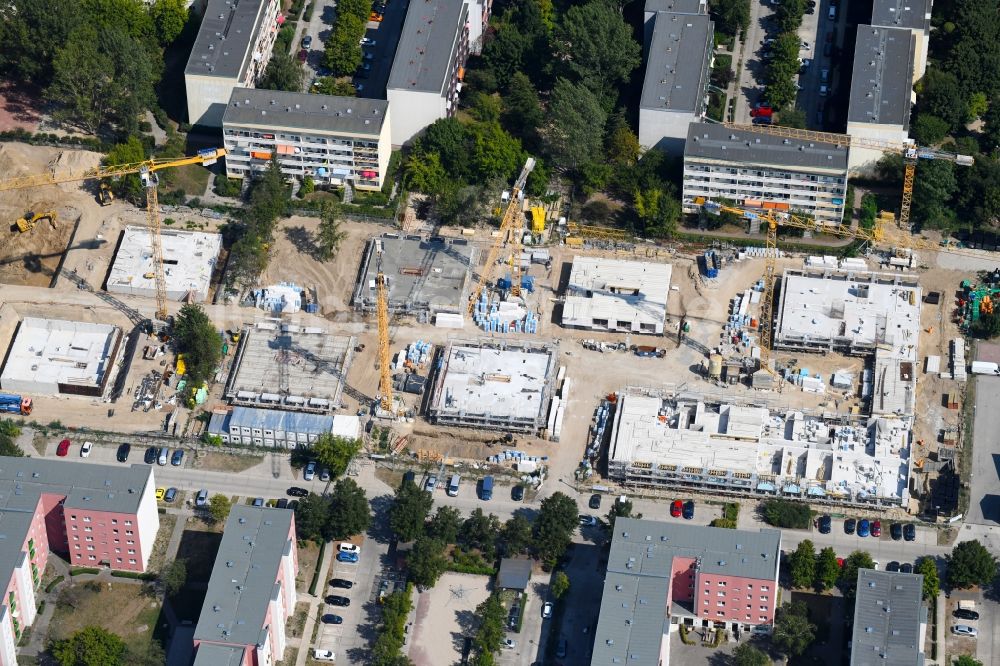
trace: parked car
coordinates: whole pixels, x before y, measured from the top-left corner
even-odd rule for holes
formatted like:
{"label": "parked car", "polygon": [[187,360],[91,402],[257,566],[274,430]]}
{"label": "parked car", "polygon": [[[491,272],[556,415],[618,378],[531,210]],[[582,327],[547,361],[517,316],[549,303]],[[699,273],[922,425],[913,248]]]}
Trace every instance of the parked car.
{"label": "parked car", "polygon": [[502,647],[506,649],[515,649],[517,644],[514,640],[509,638],[505,638],[503,642]]}
{"label": "parked car", "polygon": [[905,541],[911,541],[911,542],[915,540],[915,527],[911,522],[903,526],[903,537]]}
{"label": "parked car", "polygon": [[264,506],[265,501],[263,497],[258,497],[253,499],[252,506],[255,507],[260,507]]}
{"label": "parked car", "polygon": [[857,535],[863,538],[869,536],[870,532],[870,523],[868,519],[863,519],[858,522],[857,529]]}
{"label": "parked car", "polygon": [[93,443],[86,440],[81,447],[80,456],[85,458],[89,456],[93,448]]}
{"label": "parked car", "polygon": [[545,602],[541,612],[541,616],[544,620],[552,617],[553,609],[553,604],[550,602]]}
{"label": "parked car", "polygon": [[311,481],[315,478],[316,470],[316,466],[317,466],[315,461],[309,461],[304,470],[303,477],[305,481]]}
{"label": "parked car", "polygon": [[600,494],[592,494],[589,500],[588,504],[589,508],[594,509],[598,509],[601,507],[602,497]]}
{"label": "parked car", "polygon": [[425,483],[424,490],[430,492],[434,491],[436,487],[437,483],[437,475],[431,474],[427,479]]}
{"label": "parked car", "polygon": [[284,509],[288,508],[289,502],[287,498],[280,498],[276,500],[275,507],[279,509]]}
{"label": "parked car", "polygon": [[155,499],[158,501],[162,501],[166,493],[166,489],[161,487],[162,488],[156,488],[155,495]]}
{"label": "parked car", "polygon": [[124,443],[119,446],[117,451],[116,458],[118,461],[123,463],[128,461],[131,449],[131,445],[128,443]]}
{"label": "parked car", "polygon": [[167,490],[164,496],[164,501],[169,502],[173,502],[175,499],[178,491],[175,487],[171,487],[167,489]]}
{"label": "parked car", "polygon": [[880,537],[881,533],[881,524],[880,520],[876,520],[871,523],[871,537]]}
{"label": "parked car", "polygon": [[330,586],[337,588],[347,589],[351,589],[354,583],[348,580],[339,578],[335,578],[330,581]]}
{"label": "parked car", "polygon": [[360,45],[366,47],[371,47],[376,46],[376,40],[365,37],[360,39]]}
{"label": "parked car", "polygon": [[327,604],[332,605],[343,607],[346,607],[350,605],[350,599],[346,597],[337,595],[328,595],[325,600]]}
{"label": "parked car", "polygon": [[58,444],[56,452],[57,456],[63,457],[67,456],[71,443],[69,439],[64,439]]}
{"label": "parked car", "polygon": [[849,535],[854,534],[856,529],[857,523],[856,519],[851,518],[844,521],[844,532]]}
{"label": "parked car", "polygon": [[374,57],[374,53],[369,51],[370,52],[365,52],[363,56],[364,60],[372,60]]}
{"label": "parked car", "polygon": [[184,452],[182,449],[176,449],[173,454],[171,460],[171,466],[181,466],[183,460]]}
{"label": "parked car", "polygon": [[683,511],[683,503],[680,499],[672,501],[670,509],[670,515],[675,518],[681,516]]}
{"label": "parked car", "polygon": [[326,661],[333,662],[335,659],[335,654],[332,650],[327,650],[314,648],[312,655],[313,659],[317,661]]}
{"label": "parked car", "polygon": [[566,657],[567,653],[567,642],[565,638],[560,638],[557,647],[556,653],[556,657],[562,659]]}
{"label": "parked car", "polygon": [[412,470],[407,470],[404,474],[402,480],[403,484],[407,483],[411,483],[415,484],[415,480],[416,476],[415,472]]}
{"label": "parked car", "polygon": [[579,515],[579,522],[581,526],[595,526],[598,522],[596,517],[588,515]]}
{"label": "parked car", "polygon": [[341,562],[350,563],[357,563],[359,559],[358,554],[349,552],[338,552],[336,557],[337,561]]}
{"label": "parked car", "polygon": [[974,628],[967,625],[958,624],[951,627],[951,631],[953,634],[965,636],[972,637],[974,638],[978,636],[978,631]]}
{"label": "parked car", "polygon": [[326,482],[330,481],[331,477],[331,471],[327,468],[322,468],[320,472],[320,479],[322,482]]}
{"label": "parked car", "polygon": [[198,507],[202,507],[207,505],[208,499],[208,493],[206,489],[201,489],[198,493],[195,500],[195,505]]}
{"label": "parked car", "polygon": [[908,563],[902,563],[900,567],[900,573],[913,573],[914,569],[913,564],[906,562]]}
{"label": "parked car", "polygon": [[683,504],[683,518],[689,520],[694,518],[695,508],[695,504],[692,499],[688,501]]}
{"label": "parked car", "polygon": [[897,523],[892,523],[890,526],[890,533],[891,539],[897,541],[902,539],[903,533],[903,528],[901,524]]}
{"label": "parked car", "polygon": [[151,446],[146,449],[144,456],[144,464],[154,464],[157,459],[157,448]]}
{"label": "parked car", "polygon": [[515,485],[512,489],[511,493],[511,497],[513,501],[519,502],[523,500],[524,496],[524,487],[521,485]]}
{"label": "parked car", "polygon": [[954,617],[965,620],[970,620],[975,621],[980,619],[980,614],[976,611],[968,609],[960,608],[953,612]]}
{"label": "parked car", "polygon": [[169,448],[165,447],[161,447],[158,451],[157,464],[160,466],[165,466],[169,459]]}
{"label": "parked car", "polygon": [[819,518],[817,523],[818,531],[822,534],[828,534],[831,532],[832,524],[832,520],[830,515],[824,515]]}
{"label": "parked car", "polygon": [[301,45],[305,50],[311,48],[312,41],[312,36],[307,35],[302,38]]}
{"label": "parked car", "polygon": [[333,614],[324,614],[321,619],[322,623],[327,624],[331,624],[338,625],[343,623],[343,619],[341,616]]}
{"label": "parked car", "polygon": [[286,491],[289,496],[298,497],[306,497],[309,493],[309,491],[300,487],[296,487],[292,486]]}
{"label": "parked car", "polygon": [[338,552],[342,552],[360,554],[361,550],[359,546],[357,545],[346,542],[343,542],[339,544]]}
{"label": "parked car", "polygon": [[369,16],[369,21],[382,22],[384,19],[383,15],[376,12],[377,11],[372,11]]}

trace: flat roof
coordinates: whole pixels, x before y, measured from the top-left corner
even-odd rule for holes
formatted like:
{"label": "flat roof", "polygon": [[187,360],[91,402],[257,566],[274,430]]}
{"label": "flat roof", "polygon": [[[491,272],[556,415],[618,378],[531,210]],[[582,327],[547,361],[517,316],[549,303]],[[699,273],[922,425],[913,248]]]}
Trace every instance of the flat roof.
{"label": "flat roof", "polygon": [[318,405],[326,411],[338,404],[352,356],[355,339],[350,336],[334,335],[321,328],[300,326],[296,324],[265,319],[244,330],[224,395],[233,402],[251,406],[293,409]]}
{"label": "flat roof", "polygon": [[681,14],[705,14],[707,11],[707,4],[705,0],[646,0],[644,7],[644,12],[648,13],[659,12],[667,12]]}
{"label": "flat roof", "polygon": [[[225,416],[218,431],[228,433],[231,427],[243,427],[274,431],[317,434],[331,433],[334,423],[334,417],[326,414],[313,414],[281,410],[263,409],[250,407],[236,406]],[[210,428],[213,433],[217,431]]]}
{"label": "flat roof", "polygon": [[456,416],[488,414],[493,417],[526,420],[544,418],[547,407],[547,382],[557,359],[552,349],[539,344],[519,347],[517,343],[511,342],[503,344],[452,343],[446,348],[431,407],[439,415]]}
{"label": "flat roof", "polygon": [[[0,509],[0,580],[6,586],[12,577],[14,570],[22,564],[22,560],[26,555],[23,549],[24,544],[34,519],[34,512],[26,510],[20,511],[11,511]],[[7,600],[3,599],[0,603],[0,610],[7,608]],[[37,503],[37,493],[34,497]]]}
{"label": "flat roof", "polygon": [[85,389],[95,389],[102,386],[112,366],[111,355],[115,350],[120,330],[113,325],[26,317],[21,321],[16,335],[11,344],[0,380],[0,388],[11,391],[37,392],[45,387],[79,387]]}
{"label": "flat roof", "polygon": [[[222,238],[221,234],[179,230],[163,227],[160,233],[164,264],[165,284],[168,298],[180,300],[192,292],[199,301],[207,298],[212,276],[222,247]],[[143,226],[126,226],[107,281],[107,291],[135,294],[156,294],[155,267],[151,246],[150,228]]]}
{"label": "flat roof", "polygon": [[256,41],[260,26],[258,20],[263,8],[271,0],[209,0],[185,70],[185,75],[191,74],[241,79],[250,55],[250,48]]}
{"label": "flat roof", "polygon": [[926,662],[923,648],[924,632],[920,627],[927,621],[927,610],[922,601],[923,575],[865,569],[858,569],[851,657],[851,666],[921,666]]}
{"label": "flat roof", "polygon": [[685,161],[689,159],[710,160],[794,169],[819,169],[845,173],[848,165],[848,146],[818,141],[810,141],[742,130],[730,129],[721,124],[703,123],[690,123],[684,153]]}
{"label": "flat roof", "polygon": [[277,579],[281,559],[296,546],[289,537],[294,511],[237,504],[233,506],[227,521],[208,585],[207,593],[193,638],[197,640],[211,641],[235,645],[254,645],[260,642],[265,631],[264,624],[270,602],[279,593]]}
{"label": "flat roof", "polygon": [[576,256],[573,261],[563,312],[563,323],[570,325],[575,321],[585,321],[595,318],[611,321],[622,321],[664,324],[672,270],[671,264]]}
{"label": "flat roof", "polygon": [[517,589],[524,590],[529,585],[532,569],[532,560],[524,558],[502,558],[500,567],[497,576],[497,588]]}
{"label": "flat roof", "polygon": [[850,91],[848,122],[879,125],[898,125],[908,129],[911,110],[912,91],[916,38],[910,30],[859,25],[857,29],[857,37]]}
{"label": "flat roof", "polygon": [[387,100],[335,96],[246,88],[234,88],[223,116],[223,125],[255,126],[262,128],[282,128],[327,133],[375,136],[380,134],[388,112]]}
{"label": "flat roof", "polygon": [[591,664],[629,663],[638,666],[655,666],[661,662],[661,652],[669,619],[665,611],[670,605],[669,593],[674,556],[698,560],[699,572],[711,575],[735,576],[775,582],[780,559],[780,530],[762,529],[757,532],[627,518],[619,518],[615,522]]}
{"label": "flat roof", "polygon": [[355,307],[370,310],[376,307],[377,246],[382,248],[381,264],[383,273],[388,279],[389,307],[391,311],[434,310],[464,311],[475,248],[462,239],[424,238],[420,236],[383,236],[369,241],[354,294]]}
{"label": "flat roof", "polygon": [[929,31],[931,18],[933,0],[874,0],[871,25],[915,29]]}
{"label": "flat roof", "polygon": [[208,643],[201,643],[198,647],[193,666],[242,666],[244,662],[243,660],[246,648],[244,647],[227,646]]}
{"label": "flat roof", "polygon": [[705,15],[660,12],[656,14],[651,43],[648,52],[640,108],[648,110],[659,110],[698,113],[704,105],[714,30],[714,23]]}
{"label": "flat roof", "polygon": [[442,94],[460,35],[465,28],[468,14],[468,5],[460,0],[417,0],[409,3],[386,88]]}
{"label": "flat roof", "polygon": [[145,487],[153,480],[152,468],[142,464],[112,466],[27,457],[0,457],[0,511],[33,511],[38,497],[42,493],[65,495],[64,507],[123,513],[137,513]]}

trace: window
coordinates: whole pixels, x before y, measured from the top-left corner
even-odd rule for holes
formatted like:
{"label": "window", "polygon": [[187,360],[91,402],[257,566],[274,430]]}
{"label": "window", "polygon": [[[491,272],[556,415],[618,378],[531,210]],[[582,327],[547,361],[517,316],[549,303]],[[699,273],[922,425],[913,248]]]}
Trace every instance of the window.
{"label": "window", "polygon": [[126,543],[128,545],[134,545],[135,543],[135,541],[133,540],[127,540]]}
{"label": "window", "polygon": [[94,537],[90,536],[88,536],[84,539],[88,542],[92,542],[94,541]]}
{"label": "window", "polygon": [[135,559],[131,559],[129,560],[130,564],[136,564],[136,560]]}
{"label": "window", "polygon": [[93,530],[93,528],[91,527],[85,527],[84,530],[86,532],[92,532]]}
{"label": "window", "polygon": [[125,526],[130,526],[133,524],[131,520],[125,520],[124,522]]}
{"label": "window", "polygon": [[767,586],[761,586],[761,591],[769,591],[769,587]]}
{"label": "window", "polygon": [[718,581],[717,584],[717,586],[721,587],[725,587],[726,586],[726,582],[724,581]]}
{"label": "window", "polygon": [[704,590],[704,595],[709,595],[710,593],[708,589]]}
{"label": "window", "polygon": [[134,531],[130,530],[126,530],[125,532],[126,536],[130,536],[134,535]]}
{"label": "window", "polygon": [[81,548],[80,544],[75,544],[75,549],[80,550],[78,549],[82,549]]}
{"label": "window", "polygon": [[717,616],[722,617],[725,615],[724,611],[717,611]]}
{"label": "window", "polygon": [[92,561],[96,560],[96,556],[92,555],[91,555],[87,557],[89,558],[88,559]]}
{"label": "window", "polygon": [[112,525],[117,525],[118,522],[117,519],[112,519],[111,522]]}
{"label": "window", "polygon": [[768,619],[767,616],[759,616],[758,620],[761,622],[767,622]]}
{"label": "window", "polygon": [[768,602],[768,598],[765,594],[765,596],[760,596],[760,601],[766,602],[767,600]]}
{"label": "window", "polygon": [[726,595],[725,591],[720,591],[716,593],[718,597],[725,597]]}
{"label": "window", "polygon": [[70,516],[72,520],[76,520],[77,518],[77,516],[76,515],[72,515]]}
{"label": "window", "polygon": [[73,524],[75,525],[72,525],[72,530],[77,531],[78,529],[77,525]]}
{"label": "window", "polygon": [[91,545],[88,545],[87,548],[88,551],[94,551],[95,549],[95,547]]}
{"label": "window", "polygon": [[87,516],[84,516],[83,518],[83,522],[87,523],[92,522],[92,521],[91,517]]}
{"label": "window", "polygon": [[74,541],[79,541],[79,537],[78,535],[74,535],[73,538]]}
{"label": "window", "polygon": [[767,606],[760,606],[759,609],[761,611],[768,611]]}
{"label": "window", "polygon": [[704,600],[704,605],[707,606],[709,605],[709,601],[708,600]]}
{"label": "window", "polygon": [[115,552],[117,553],[121,553],[121,549],[119,548],[115,548]]}
{"label": "window", "polygon": [[725,607],[725,603],[724,601],[721,601],[717,602],[717,607]]}
{"label": "window", "polygon": [[[118,563],[122,563],[123,561],[123,559],[121,558],[116,558],[116,562]],[[749,620],[749,615],[748,618]]]}
{"label": "window", "polygon": [[129,549],[128,552],[130,554],[134,554],[136,553],[135,549]]}

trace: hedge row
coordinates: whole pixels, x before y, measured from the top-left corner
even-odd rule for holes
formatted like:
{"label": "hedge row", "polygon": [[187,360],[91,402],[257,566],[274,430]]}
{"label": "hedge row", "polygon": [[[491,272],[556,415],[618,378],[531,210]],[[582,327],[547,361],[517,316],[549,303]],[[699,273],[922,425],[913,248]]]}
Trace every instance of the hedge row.
{"label": "hedge row", "polygon": [[83,567],[81,568],[74,568],[70,570],[70,576],[74,576],[86,574],[93,574],[95,575],[100,573],[100,569],[91,567]]}

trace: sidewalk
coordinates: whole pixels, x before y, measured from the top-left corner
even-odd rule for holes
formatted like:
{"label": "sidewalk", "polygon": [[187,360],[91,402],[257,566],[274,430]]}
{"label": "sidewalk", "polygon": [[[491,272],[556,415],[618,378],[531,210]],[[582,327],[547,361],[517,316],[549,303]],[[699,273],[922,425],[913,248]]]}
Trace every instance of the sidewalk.
{"label": "sidewalk", "polygon": [[325,583],[329,575],[329,570],[336,552],[335,542],[327,542],[322,559],[316,569],[320,572],[319,579],[321,584],[317,586],[317,594],[310,595],[307,591],[299,594],[299,601],[305,601],[309,603],[309,610],[299,643],[299,649],[294,666],[305,666],[307,656],[310,654],[312,636],[319,612],[316,606],[316,601],[323,598],[326,587]]}

